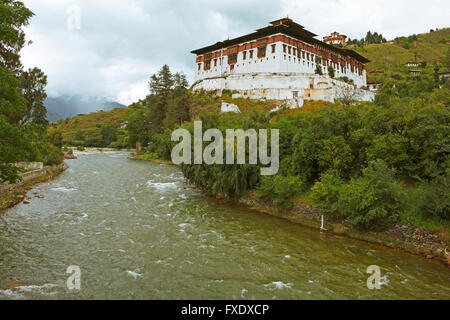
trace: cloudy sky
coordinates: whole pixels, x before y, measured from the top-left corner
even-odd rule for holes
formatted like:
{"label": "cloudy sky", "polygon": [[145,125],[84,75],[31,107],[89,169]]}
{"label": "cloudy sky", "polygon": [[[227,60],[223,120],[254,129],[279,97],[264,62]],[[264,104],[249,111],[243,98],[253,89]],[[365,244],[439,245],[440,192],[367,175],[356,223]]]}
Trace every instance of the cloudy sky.
{"label": "cloudy sky", "polygon": [[146,96],[148,78],[164,64],[168,64],[173,71],[183,71],[192,82],[194,67],[194,57],[189,51],[226,39],[246,34],[266,25],[271,21],[287,15],[321,37],[333,31],[341,32],[352,38],[362,38],[368,30],[380,32],[388,39],[403,35],[428,32],[430,28],[448,27],[448,16],[450,5],[448,0],[429,0],[425,1],[407,0],[233,0],[220,1],[200,0],[22,0],[35,14],[27,31],[27,37],[34,42],[23,50],[23,60],[26,67],[38,66],[46,72],[49,82],[47,89],[49,95],[77,94],[104,97],[128,104]]}

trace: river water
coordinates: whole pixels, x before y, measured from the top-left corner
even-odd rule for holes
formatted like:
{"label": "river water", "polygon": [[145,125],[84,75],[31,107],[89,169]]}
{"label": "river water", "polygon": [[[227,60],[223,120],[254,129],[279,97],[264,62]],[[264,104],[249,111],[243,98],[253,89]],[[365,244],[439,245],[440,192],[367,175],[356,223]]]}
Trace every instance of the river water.
{"label": "river water", "polygon": [[[302,227],[278,218],[216,202],[186,184],[178,168],[154,163],[129,160],[126,153],[83,154],[76,160],[67,160],[69,168],[55,180],[38,185],[29,192],[30,204],[21,204],[0,215],[0,290],[10,284],[20,284],[24,286],[0,291],[0,299],[372,299],[450,299],[450,280],[448,268],[436,261],[430,261],[398,251],[344,238],[322,234],[317,230]],[[366,270],[369,265],[378,265],[381,270],[381,290],[368,290],[366,283],[368,276]],[[81,271],[81,290],[68,290],[66,284],[68,276],[67,268],[72,265],[79,266]]]}

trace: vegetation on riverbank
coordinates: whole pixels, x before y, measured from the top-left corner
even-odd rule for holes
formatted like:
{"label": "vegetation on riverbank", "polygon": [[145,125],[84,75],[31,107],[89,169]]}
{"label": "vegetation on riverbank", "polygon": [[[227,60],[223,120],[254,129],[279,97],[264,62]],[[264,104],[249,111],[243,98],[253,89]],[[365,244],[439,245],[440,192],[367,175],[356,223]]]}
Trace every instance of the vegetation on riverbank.
{"label": "vegetation on riverbank", "polygon": [[87,147],[116,148],[130,148],[134,147],[129,142],[128,133],[126,129],[128,122],[135,111],[134,106],[127,108],[119,108],[108,111],[99,111],[84,115],[60,120],[56,123],[51,125],[48,129],[48,134],[58,139],[59,143],[64,146]]}
{"label": "vegetation on riverbank", "polygon": [[52,179],[56,177],[64,171],[68,167],[64,164],[58,164],[60,165],[44,168],[45,173],[44,173],[33,179],[26,181],[27,182],[22,181],[17,183],[10,186],[10,190],[6,191],[0,198],[0,211],[2,211],[10,208],[25,200],[27,191],[31,189],[35,185],[39,183],[45,182]]}
{"label": "vegetation on riverbank", "polygon": [[165,160],[160,158],[159,159],[157,155],[149,153],[141,153],[129,157],[129,159],[133,160],[137,160],[150,161],[156,163],[170,165],[175,165],[169,160]]}
{"label": "vegetation on riverbank", "polygon": [[48,123],[46,119],[46,109],[43,104],[47,96],[45,90],[47,79],[46,75],[38,68],[24,69],[21,60],[20,51],[28,43],[24,30],[28,24],[33,14],[21,1],[0,1],[1,26],[0,41],[0,184],[7,181],[13,183],[19,180],[18,168],[12,164],[16,162],[42,162],[46,165],[58,164],[62,162],[63,155],[59,146],[55,144],[52,136],[47,133],[45,128]]}
{"label": "vegetation on riverbank", "polygon": [[[272,113],[268,112],[269,108],[244,108],[240,114],[230,113],[220,114],[217,107],[218,98],[208,93],[184,91],[177,101],[184,101],[178,106],[193,119],[202,120],[204,131],[210,128],[216,128],[224,132],[227,128],[280,129],[280,172],[275,176],[261,177],[259,165],[182,165],[183,174],[191,183],[215,196],[238,198],[250,190],[255,190],[258,197],[287,209],[291,208],[297,201],[317,205],[328,221],[344,222],[354,229],[366,231],[381,231],[390,229],[399,222],[437,232],[448,232],[450,201],[447,192],[450,178],[449,161],[449,84],[433,77],[418,81],[413,79],[384,86],[377,95],[375,103],[327,103],[313,102],[314,106],[293,110],[282,109]],[[148,138],[147,157],[169,160],[175,143],[170,140],[173,129],[181,127],[193,133],[193,121],[167,121],[171,114],[162,106],[152,112],[160,112],[157,128],[148,124],[141,133]],[[177,89],[173,82],[165,90],[166,97],[173,97]],[[161,71],[156,77],[159,83],[169,83]],[[191,112],[200,105],[206,107],[198,113]],[[151,99],[158,100],[159,93],[154,92]],[[226,97],[230,101],[239,105],[239,101]]]}
{"label": "vegetation on riverbank", "polygon": [[[183,174],[191,183],[214,196],[239,199],[250,191],[266,202],[287,211],[299,204],[319,207],[326,220],[360,232],[386,232],[401,224],[443,234],[448,242],[450,202],[448,194],[450,180],[449,153],[450,89],[448,79],[438,77],[438,72],[449,66],[449,54],[440,49],[432,52],[436,57],[427,62],[425,74],[420,77],[407,75],[403,63],[412,57],[394,59],[388,66],[376,61],[374,66],[384,71],[383,83],[373,103],[359,103],[354,101],[320,102],[306,102],[302,108],[289,110],[282,107],[276,112],[269,112],[282,102],[272,101],[255,101],[241,98],[233,100],[231,92],[223,92],[222,98],[206,92],[193,92],[188,89],[185,77],[178,73],[173,74],[167,65],[150,78],[149,95],[126,110],[118,110],[111,113],[97,113],[59,122],[53,129],[62,131],[59,141],[82,146],[91,144],[110,145],[117,142],[130,146],[140,143],[146,151],[135,159],[158,161],[170,161],[172,149],[176,143],[170,141],[173,130],[181,127],[193,133],[193,120],[202,120],[204,131],[215,127],[223,132],[228,128],[280,129],[280,170],[276,176],[261,177],[259,165],[182,165]],[[222,100],[240,106],[241,113],[219,113]],[[388,50],[392,46],[410,50],[399,44],[386,44],[363,46],[358,50]],[[118,133],[119,124],[127,120],[127,126]],[[447,28],[438,34],[445,34]]]}

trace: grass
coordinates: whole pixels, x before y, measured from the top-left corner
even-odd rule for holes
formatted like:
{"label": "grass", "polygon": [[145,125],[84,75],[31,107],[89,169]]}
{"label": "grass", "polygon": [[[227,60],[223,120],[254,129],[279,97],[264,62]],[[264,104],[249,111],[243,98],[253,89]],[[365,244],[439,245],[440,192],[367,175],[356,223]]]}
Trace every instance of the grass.
{"label": "grass", "polygon": [[133,111],[132,107],[128,108],[117,108],[110,111],[99,111],[84,115],[66,119],[60,120],[56,123],[56,128],[62,131],[63,140],[68,141],[75,141],[78,133],[81,132],[84,136],[101,137],[101,126],[112,123],[119,123],[124,121],[128,121]]}
{"label": "grass", "polygon": [[408,44],[409,48],[401,46],[408,42],[406,38],[401,38],[393,43],[377,44],[366,45],[362,47],[349,46],[349,48],[359,53],[372,61],[367,64],[367,71],[380,70],[390,73],[395,72],[405,72],[409,69],[403,65],[407,62],[412,61],[420,62],[425,61],[428,65],[443,61],[447,54],[448,50],[448,43],[450,36],[450,27],[436,31],[418,35],[418,39]]}
{"label": "grass", "polygon": [[157,163],[171,165],[175,165],[170,161],[166,160],[158,158],[158,157],[156,154],[152,153],[144,153],[140,154],[130,157],[130,159],[135,160],[140,160],[149,161]]}

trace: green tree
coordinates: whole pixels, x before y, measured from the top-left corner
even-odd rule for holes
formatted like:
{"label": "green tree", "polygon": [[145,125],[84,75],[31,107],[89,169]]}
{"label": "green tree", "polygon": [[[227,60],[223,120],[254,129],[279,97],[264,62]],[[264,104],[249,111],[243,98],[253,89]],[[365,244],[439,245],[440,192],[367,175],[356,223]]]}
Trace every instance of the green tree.
{"label": "green tree", "polygon": [[111,143],[116,141],[117,139],[118,129],[116,124],[114,123],[109,123],[104,125],[103,125],[101,129],[101,133],[104,145],[108,147]]}
{"label": "green tree", "polygon": [[331,66],[329,66],[328,69],[328,73],[331,78],[334,78],[335,76],[335,71],[333,67]]}
{"label": "green tree", "polygon": [[0,3],[0,66],[1,66],[13,72],[13,74],[18,75],[22,69],[22,64],[20,60],[20,51],[26,45],[25,33],[23,27],[27,26],[33,14],[22,2],[11,0],[2,0]]}
{"label": "green tree", "polygon": [[[164,65],[159,72],[151,76],[149,84],[150,95],[145,99],[148,107],[146,115],[149,134],[151,136],[157,134],[162,133],[166,127],[164,124],[170,124],[178,120],[173,117],[173,113],[182,108],[183,102],[178,99],[183,93],[182,88],[186,88],[188,84],[184,75],[179,73],[172,74],[168,66]],[[168,111],[169,99],[172,104],[171,117],[168,122],[164,122]],[[176,88],[180,88],[177,92],[173,93]],[[182,119],[184,116],[184,111],[181,115]]]}
{"label": "green tree", "polygon": [[22,122],[32,121],[37,124],[44,126],[48,125],[48,120],[46,119],[46,115],[47,111],[44,105],[44,100],[46,99],[47,95],[45,91],[45,88],[47,84],[47,77],[40,69],[35,67],[26,71],[21,74],[21,85],[23,92],[24,96],[27,101],[27,109],[25,114],[22,120]]}
{"label": "green tree", "polygon": [[164,122],[165,127],[169,128],[177,125],[181,125],[184,121],[188,121],[190,119],[189,112],[189,96],[188,91],[185,87],[179,86],[174,89],[169,96],[168,100],[166,116]]}
{"label": "green tree", "polygon": [[143,146],[147,146],[149,139],[149,132],[144,113],[144,110],[141,108],[137,108],[132,114],[130,118],[127,126],[127,130],[129,138],[129,142],[131,146],[135,146],[137,142],[140,142]]}
{"label": "green tree", "polygon": [[315,74],[322,75],[323,75],[322,68],[319,64],[316,65]]}
{"label": "green tree", "polygon": [[17,170],[11,163],[25,158],[31,147],[31,135],[29,134],[30,126],[19,124],[26,112],[27,102],[22,93],[20,86],[20,81],[18,77],[22,68],[19,52],[25,44],[25,35],[22,28],[27,25],[33,13],[25,7],[23,3],[17,1],[3,0],[0,3],[0,182],[7,181],[13,182],[18,179]]}

